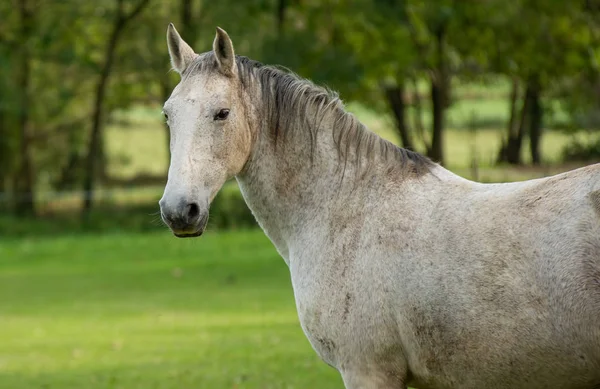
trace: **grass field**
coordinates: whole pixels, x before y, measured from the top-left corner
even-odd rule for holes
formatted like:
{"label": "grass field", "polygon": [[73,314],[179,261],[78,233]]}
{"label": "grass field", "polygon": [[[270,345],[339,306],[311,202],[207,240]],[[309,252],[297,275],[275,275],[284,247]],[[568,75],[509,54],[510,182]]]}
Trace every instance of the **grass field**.
{"label": "grass field", "polygon": [[58,388],[62,389],[241,388],[343,388],[336,372],[318,359],[299,327],[287,268],[261,231],[211,234],[197,240],[177,240],[166,231],[142,235],[124,234],[2,241],[0,245],[0,389]]}

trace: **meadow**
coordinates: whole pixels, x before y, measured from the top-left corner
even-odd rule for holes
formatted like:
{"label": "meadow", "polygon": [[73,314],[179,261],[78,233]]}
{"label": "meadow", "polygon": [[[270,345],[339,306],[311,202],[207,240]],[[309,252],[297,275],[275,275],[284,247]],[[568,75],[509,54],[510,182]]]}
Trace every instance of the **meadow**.
{"label": "meadow", "polygon": [[320,361],[304,336],[297,319],[288,269],[261,230],[211,233],[200,239],[178,241],[166,231],[144,234],[83,235],[46,238],[11,239],[0,243],[0,389],[58,388],[62,389],[241,388],[342,388],[341,380],[335,371]]}

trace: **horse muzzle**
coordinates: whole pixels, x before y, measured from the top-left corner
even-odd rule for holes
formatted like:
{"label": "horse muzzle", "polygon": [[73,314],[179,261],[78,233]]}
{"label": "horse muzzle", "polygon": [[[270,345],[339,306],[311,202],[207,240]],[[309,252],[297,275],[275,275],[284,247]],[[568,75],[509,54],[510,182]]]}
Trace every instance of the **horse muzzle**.
{"label": "horse muzzle", "polygon": [[196,237],[202,235],[206,227],[209,215],[208,207],[202,207],[196,202],[190,202],[182,200],[173,205],[163,199],[159,203],[161,211],[161,217],[176,237],[184,238],[191,237]]}

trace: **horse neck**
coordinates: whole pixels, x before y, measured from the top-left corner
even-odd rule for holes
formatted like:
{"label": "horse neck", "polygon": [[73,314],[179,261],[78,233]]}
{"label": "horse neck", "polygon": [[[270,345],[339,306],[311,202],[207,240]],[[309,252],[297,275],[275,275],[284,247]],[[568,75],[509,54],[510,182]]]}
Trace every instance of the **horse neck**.
{"label": "horse neck", "polygon": [[[243,195],[259,224],[272,241],[287,263],[290,243],[308,230],[315,228],[315,223],[324,223],[333,210],[344,205],[344,199],[363,195],[366,186],[373,190],[373,185],[362,185],[355,175],[358,167],[368,164],[365,160],[349,157],[346,162],[340,160],[338,149],[334,142],[333,125],[336,121],[328,114],[322,119],[312,150],[309,128],[294,132],[281,131],[286,137],[275,142],[267,129],[258,132],[251,156],[242,174],[238,175],[237,179]],[[370,169],[368,176],[372,177],[385,170],[375,164]]]}

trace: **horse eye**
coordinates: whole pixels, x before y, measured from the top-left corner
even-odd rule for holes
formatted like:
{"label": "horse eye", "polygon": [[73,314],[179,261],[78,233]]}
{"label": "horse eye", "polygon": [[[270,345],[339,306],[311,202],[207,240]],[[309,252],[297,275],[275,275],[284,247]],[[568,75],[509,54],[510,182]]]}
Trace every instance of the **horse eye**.
{"label": "horse eye", "polygon": [[228,109],[222,109],[215,115],[214,120],[224,120],[228,117],[230,110]]}
{"label": "horse eye", "polygon": [[168,120],[169,117],[168,116],[164,111],[163,114],[163,115],[166,120]]}

